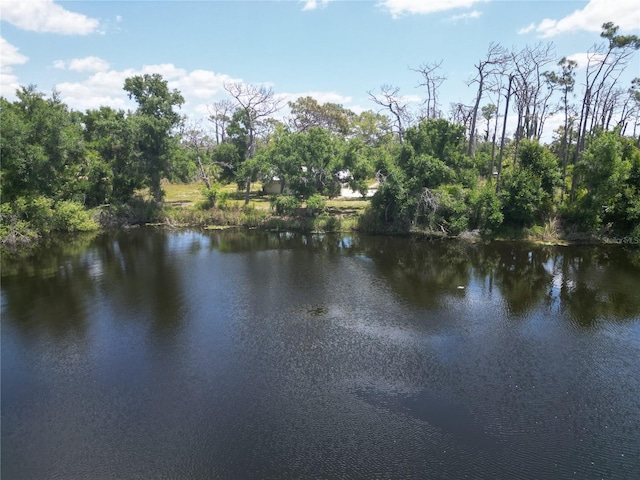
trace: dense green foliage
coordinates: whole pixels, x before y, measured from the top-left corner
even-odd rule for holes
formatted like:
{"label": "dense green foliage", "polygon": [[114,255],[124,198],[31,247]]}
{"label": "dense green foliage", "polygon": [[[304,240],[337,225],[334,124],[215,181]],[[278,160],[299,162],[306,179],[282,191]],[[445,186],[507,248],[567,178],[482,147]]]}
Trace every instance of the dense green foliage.
{"label": "dense green foliage", "polygon": [[[496,145],[500,110],[492,103],[480,109],[486,128],[481,135],[469,135],[469,123],[430,116],[402,124],[402,130],[392,131],[390,119],[371,110],[357,114],[341,106],[305,97],[289,103],[290,115],[286,123],[268,116],[279,108],[271,91],[238,84],[227,89],[238,102],[221,103],[210,119],[215,125],[215,137],[187,123],[177,110],[185,101],[159,74],[130,77],[123,87],[138,109],[126,112],[106,106],[84,112],[70,111],[54,92],[49,98],[31,86],[19,89],[13,102],[0,97],[1,221],[0,238],[4,244],[26,242],[52,231],[83,231],[97,228],[94,218],[113,223],[158,220],[163,199],[162,182],[205,182],[204,201],[198,205],[200,212],[223,208],[228,202],[219,185],[235,183],[249,195],[252,181],[278,187],[279,194],[271,199],[273,213],[292,216],[305,204],[308,212],[318,215],[325,210],[325,198],[339,196],[345,187],[364,196],[376,189],[360,227],[378,231],[419,231],[453,235],[475,230],[490,236],[555,224],[562,231],[621,236],[640,241],[640,143],[636,133],[624,135],[631,117],[609,129],[604,110],[591,110],[591,98],[584,97],[582,117],[570,117],[569,95],[575,86],[575,65],[562,58],[559,73],[545,72],[544,79],[562,95],[557,108],[565,113],[565,122],[550,145],[539,144],[539,129],[528,124],[527,110],[516,110],[525,120],[513,136]],[[621,61],[640,45],[634,38],[619,37],[611,24],[604,32],[610,62]],[[629,111],[640,110],[639,79],[635,79],[629,91]]]}

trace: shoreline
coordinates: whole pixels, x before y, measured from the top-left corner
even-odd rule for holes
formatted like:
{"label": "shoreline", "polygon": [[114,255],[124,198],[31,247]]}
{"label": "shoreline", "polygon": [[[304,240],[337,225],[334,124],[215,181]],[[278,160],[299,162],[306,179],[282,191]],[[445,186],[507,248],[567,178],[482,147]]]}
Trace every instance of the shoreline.
{"label": "shoreline", "polygon": [[[98,234],[104,232],[144,228],[164,228],[176,230],[187,229],[208,231],[237,229],[260,230],[271,232],[281,232],[285,231],[310,234],[331,233],[354,233],[368,235],[410,237],[431,241],[440,240],[455,240],[469,243],[508,242],[518,242],[549,246],[584,246],[617,245],[639,248],[640,242],[628,237],[617,237],[585,232],[564,232],[558,231],[541,233],[531,232],[526,228],[503,231],[492,234],[475,231],[466,231],[453,235],[446,232],[411,228],[407,230],[401,229],[396,226],[376,224],[374,228],[364,228],[361,224],[366,217],[362,213],[342,214],[334,212],[308,213],[303,209],[295,215],[277,215],[269,211],[252,208],[198,210],[191,207],[170,207],[162,210],[159,216],[148,221],[110,215],[106,218],[102,216],[98,217],[99,228],[90,233]],[[0,247],[0,253],[20,256],[28,253],[54,236],[60,234],[74,236],[86,235],[87,232],[53,232],[43,235],[13,239],[4,238]]]}

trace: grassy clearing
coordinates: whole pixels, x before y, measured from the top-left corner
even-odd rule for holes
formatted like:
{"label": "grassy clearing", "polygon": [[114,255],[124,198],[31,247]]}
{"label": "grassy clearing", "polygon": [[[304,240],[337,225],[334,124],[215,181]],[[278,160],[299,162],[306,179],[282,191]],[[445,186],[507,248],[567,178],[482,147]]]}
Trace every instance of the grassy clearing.
{"label": "grassy clearing", "polygon": [[[182,208],[194,207],[205,200],[203,192],[204,187],[203,183],[185,184],[172,184],[168,183],[163,185],[165,204],[171,207]],[[362,214],[369,202],[360,198],[341,198],[327,199],[326,203],[327,213],[332,215],[355,216]],[[221,193],[226,194],[226,207],[231,210],[245,206],[245,191],[239,191],[236,185],[230,184],[221,186]],[[260,210],[270,210],[271,208],[269,196],[261,194],[261,183],[253,183],[248,207]]]}
{"label": "grassy clearing", "polygon": [[165,203],[163,211],[164,223],[176,227],[228,228],[236,226],[265,228],[271,230],[292,230],[318,232],[352,231],[358,228],[358,220],[368,205],[368,201],[360,198],[338,198],[326,200],[325,209],[318,215],[313,215],[305,208],[300,208],[293,216],[278,216],[273,213],[269,195],[262,195],[260,183],[253,184],[249,204],[245,206],[245,192],[238,190],[235,184],[221,186],[222,198],[216,208],[207,209],[202,207],[206,199],[203,190],[204,186],[200,183],[194,184],[166,184],[162,186],[165,192]]}
{"label": "grassy clearing", "polygon": [[164,184],[163,188],[165,195],[164,199],[166,204],[178,207],[185,207],[192,206],[199,202],[204,201],[205,197],[202,193],[203,184]]}
{"label": "grassy clearing", "polygon": [[357,198],[338,198],[334,199],[326,200],[326,206],[329,212],[344,215],[358,215],[362,214],[368,205],[370,201]]}
{"label": "grassy clearing", "polygon": [[[167,183],[162,186],[165,193],[164,201],[166,205],[179,208],[184,208],[195,207],[200,203],[205,201],[205,197],[203,191],[205,187],[203,183],[183,184],[173,184]],[[226,194],[227,200],[226,201],[229,208],[242,207],[245,203],[245,195],[244,191],[239,191],[236,185],[230,184],[221,186],[220,192]],[[258,183],[253,183],[249,206],[259,209],[268,210],[270,206],[268,197],[260,195],[262,186]]]}

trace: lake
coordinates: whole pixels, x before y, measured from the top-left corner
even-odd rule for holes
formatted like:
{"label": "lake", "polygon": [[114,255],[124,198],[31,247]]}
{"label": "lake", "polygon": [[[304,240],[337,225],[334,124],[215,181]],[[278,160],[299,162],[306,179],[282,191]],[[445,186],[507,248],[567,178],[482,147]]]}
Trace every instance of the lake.
{"label": "lake", "polygon": [[27,259],[3,258],[1,292],[2,479],[406,478],[639,479],[640,459],[640,250],[621,246],[556,247],[511,243],[474,244],[387,237],[294,234],[253,231],[173,231],[146,228],[88,237],[70,237],[53,241]]}

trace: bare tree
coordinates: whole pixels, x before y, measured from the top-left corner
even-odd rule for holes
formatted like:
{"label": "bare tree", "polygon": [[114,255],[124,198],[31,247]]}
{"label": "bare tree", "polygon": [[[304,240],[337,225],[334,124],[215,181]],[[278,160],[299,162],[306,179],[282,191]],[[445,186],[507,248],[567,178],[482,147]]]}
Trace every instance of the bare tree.
{"label": "bare tree", "polygon": [[[588,131],[593,131],[597,115],[599,99],[605,96],[614,88],[621,73],[625,70],[629,60],[635,51],[640,48],[640,38],[634,35],[616,35],[619,27],[610,22],[602,24],[601,37],[608,40],[608,44],[594,46],[589,53],[587,66],[585,72],[584,94],[579,118],[577,144],[575,155],[576,163],[585,147],[585,139]],[[576,179],[574,175],[574,188]],[[591,124],[590,130],[587,128]]]}
{"label": "bare tree", "polygon": [[559,109],[564,112],[564,123],[561,141],[561,148],[560,152],[563,166],[562,173],[562,195],[564,195],[565,188],[564,185],[569,156],[569,148],[571,144],[570,129],[572,129],[573,119],[571,118],[573,110],[569,102],[569,95],[573,92],[575,84],[575,70],[577,67],[577,62],[563,57],[558,63],[562,71],[558,74],[551,72],[547,74],[548,81],[554,84],[561,92],[561,101],[559,105]]}
{"label": "bare tree", "polygon": [[200,176],[205,183],[207,190],[211,190],[211,184],[209,176],[205,169],[201,156],[209,151],[210,143],[210,139],[202,129],[199,123],[195,122],[187,125],[182,134],[183,141],[188,147],[194,151],[200,172]]}
{"label": "bare tree", "polygon": [[[625,134],[630,122],[633,122],[633,137],[636,137],[637,127],[640,126],[640,77],[638,78],[634,78],[631,83],[631,87],[627,91],[627,96],[622,109],[618,123],[618,125],[621,129],[621,134]],[[640,138],[639,140],[639,146],[640,144]]]}
{"label": "bare tree", "polygon": [[469,81],[467,85],[477,84],[477,89],[476,98],[473,106],[470,120],[468,152],[468,156],[474,156],[475,150],[476,123],[481,101],[487,87],[487,82],[491,74],[495,72],[495,67],[500,64],[504,63],[508,58],[503,47],[492,42],[489,47],[486,57],[478,62],[475,66],[477,73],[476,77]]}
{"label": "bare tree", "polygon": [[399,142],[403,144],[404,127],[410,120],[410,116],[407,105],[399,94],[399,87],[385,84],[380,87],[380,94],[375,94],[371,91],[366,91],[373,102],[387,110],[391,113],[393,122],[398,136]]}
{"label": "bare tree", "polygon": [[231,100],[224,99],[207,106],[209,114],[208,120],[213,123],[216,144],[224,143],[226,136],[226,128],[232,117],[235,106]]}
{"label": "bare tree", "polygon": [[[272,115],[280,109],[283,104],[283,100],[279,99],[270,88],[239,82],[233,83],[225,83],[224,88],[235,100],[239,109],[244,112],[248,137],[246,159],[250,160],[254,158],[256,150],[256,134],[260,121]],[[249,174],[246,179],[245,204],[249,203],[251,187],[251,177]]]}
{"label": "bare tree", "polygon": [[[491,137],[491,144],[490,181],[493,176],[495,163],[496,143],[498,129],[500,114],[500,110],[502,98],[510,94],[505,87],[505,80],[509,78],[508,73],[507,73],[510,67],[510,62],[506,61],[497,65],[494,73],[493,74],[494,78],[491,83],[491,88],[488,89],[488,95],[491,100],[495,101],[495,113],[493,117],[494,121],[493,126],[493,131]],[[487,134],[489,131],[489,120],[487,120]]]}
{"label": "bare tree", "polygon": [[450,104],[449,115],[449,120],[457,124],[462,125],[467,131],[469,128],[470,121],[473,111],[473,107],[464,104],[459,102],[455,102]]}
{"label": "bare tree", "polygon": [[549,101],[553,92],[554,84],[549,82],[544,72],[544,67],[554,61],[555,57],[553,43],[540,43],[532,47],[526,46],[518,52],[511,52],[514,78],[513,93],[518,115],[515,139],[517,152],[517,146],[522,138],[532,139],[540,137],[545,118],[549,110]]}
{"label": "bare tree", "polygon": [[513,75],[509,75],[509,81],[506,96],[506,102],[503,119],[503,125],[501,137],[500,147],[497,166],[496,191],[497,193],[499,190],[500,182],[500,178],[505,142],[506,126],[510,100],[512,93]]}
{"label": "bare tree", "polygon": [[426,88],[426,97],[422,104],[424,113],[423,117],[428,119],[441,117],[442,112],[440,111],[438,101],[438,90],[447,77],[438,73],[443,62],[441,59],[439,62],[425,63],[416,68],[411,70],[421,74],[422,79],[418,86]]}

